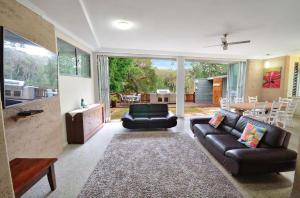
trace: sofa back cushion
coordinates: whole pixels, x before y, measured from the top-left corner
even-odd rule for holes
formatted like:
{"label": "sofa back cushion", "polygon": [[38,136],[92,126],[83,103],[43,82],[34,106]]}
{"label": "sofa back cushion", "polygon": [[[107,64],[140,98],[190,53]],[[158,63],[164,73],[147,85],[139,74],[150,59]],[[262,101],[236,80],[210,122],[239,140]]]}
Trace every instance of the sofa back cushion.
{"label": "sofa back cushion", "polygon": [[147,104],[131,104],[129,108],[129,114],[133,117],[148,117],[149,107],[149,105]]}
{"label": "sofa back cushion", "polygon": [[166,104],[149,104],[149,117],[165,117],[168,113],[168,105]]}
{"label": "sofa back cushion", "polygon": [[287,147],[287,142],[286,138],[290,136],[289,132],[286,131],[278,127],[247,117],[243,116],[241,116],[232,132],[235,136],[239,138],[241,135],[247,124],[248,123],[250,123],[254,125],[259,127],[266,128],[267,130],[260,143],[257,147]]}
{"label": "sofa back cushion", "polygon": [[163,117],[167,115],[168,113],[168,105],[166,104],[131,104],[129,108],[129,114],[133,117]]}
{"label": "sofa back cushion", "polygon": [[220,126],[218,127],[221,129],[225,131],[226,132],[230,133],[235,126],[240,117],[240,115],[236,113],[223,109],[222,108],[220,112],[225,116]]}

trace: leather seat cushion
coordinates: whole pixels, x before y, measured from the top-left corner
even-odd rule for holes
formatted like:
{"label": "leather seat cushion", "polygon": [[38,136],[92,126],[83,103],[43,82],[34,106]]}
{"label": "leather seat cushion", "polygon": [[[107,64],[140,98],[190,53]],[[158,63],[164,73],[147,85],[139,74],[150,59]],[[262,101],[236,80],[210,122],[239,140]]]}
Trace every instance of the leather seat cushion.
{"label": "leather seat cushion", "polygon": [[200,135],[205,136],[209,134],[224,134],[226,133],[221,130],[217,128],[215,128],[208,124],[195,124],[193,127],[195,135],[197,136]]}
{"label": "leather seat cushion", "polygon": [[237,139],[233,136],[228,134],[224,135],[220,135],[220,134],[218,135],[207,135],[206,138],[208,142],[212,145],[214,145],[216,149],[217,149],[224,154],[225,154],[225,152],[232,149],[246,148],[250,149],[249,148],[237,141]]}

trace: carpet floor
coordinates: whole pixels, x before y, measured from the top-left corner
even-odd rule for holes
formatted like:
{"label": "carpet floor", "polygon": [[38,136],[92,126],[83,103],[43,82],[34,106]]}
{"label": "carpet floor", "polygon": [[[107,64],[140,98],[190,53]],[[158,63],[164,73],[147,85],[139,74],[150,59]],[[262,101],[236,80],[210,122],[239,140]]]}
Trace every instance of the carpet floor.
{"label": "carpet floor", "polygon": [[200,149],[196,142],[185,133],[155,132],[145,132],[141,133],[135,132],[122,134],[115,135],[104,154],[104,158],[97,165],[78,196],[79,198],[106,197],[153,197],[157,198],[162,197],[199,197],[203,198],[208,197],[222,197],[239,198],[243,196],[221,172],[220,170],[213,165],[205,154]]}

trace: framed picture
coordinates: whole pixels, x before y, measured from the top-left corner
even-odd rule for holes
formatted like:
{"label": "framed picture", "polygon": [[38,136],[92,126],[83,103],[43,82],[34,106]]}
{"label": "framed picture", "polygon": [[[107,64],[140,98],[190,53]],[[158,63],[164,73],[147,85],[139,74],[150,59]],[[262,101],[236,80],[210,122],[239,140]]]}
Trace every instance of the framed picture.
{"label": "framed picture", "polygon": [[264,68],[263,81],[263,88],[280,88],[281,82],[281,73],[282,67],[270,67],[268,68]]}

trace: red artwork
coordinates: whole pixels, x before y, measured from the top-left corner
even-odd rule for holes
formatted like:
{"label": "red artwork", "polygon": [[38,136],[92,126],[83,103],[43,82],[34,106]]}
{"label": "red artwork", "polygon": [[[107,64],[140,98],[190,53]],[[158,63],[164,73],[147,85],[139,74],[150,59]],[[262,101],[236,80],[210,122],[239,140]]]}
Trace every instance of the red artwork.
{"label": "red artwork", "polygon": [[281,69],[279,68],[271,68],[273,69],[268,69],[270,70],[264,72],[263,81],[264,79],[263,88],[280,88],[281,76]]}

